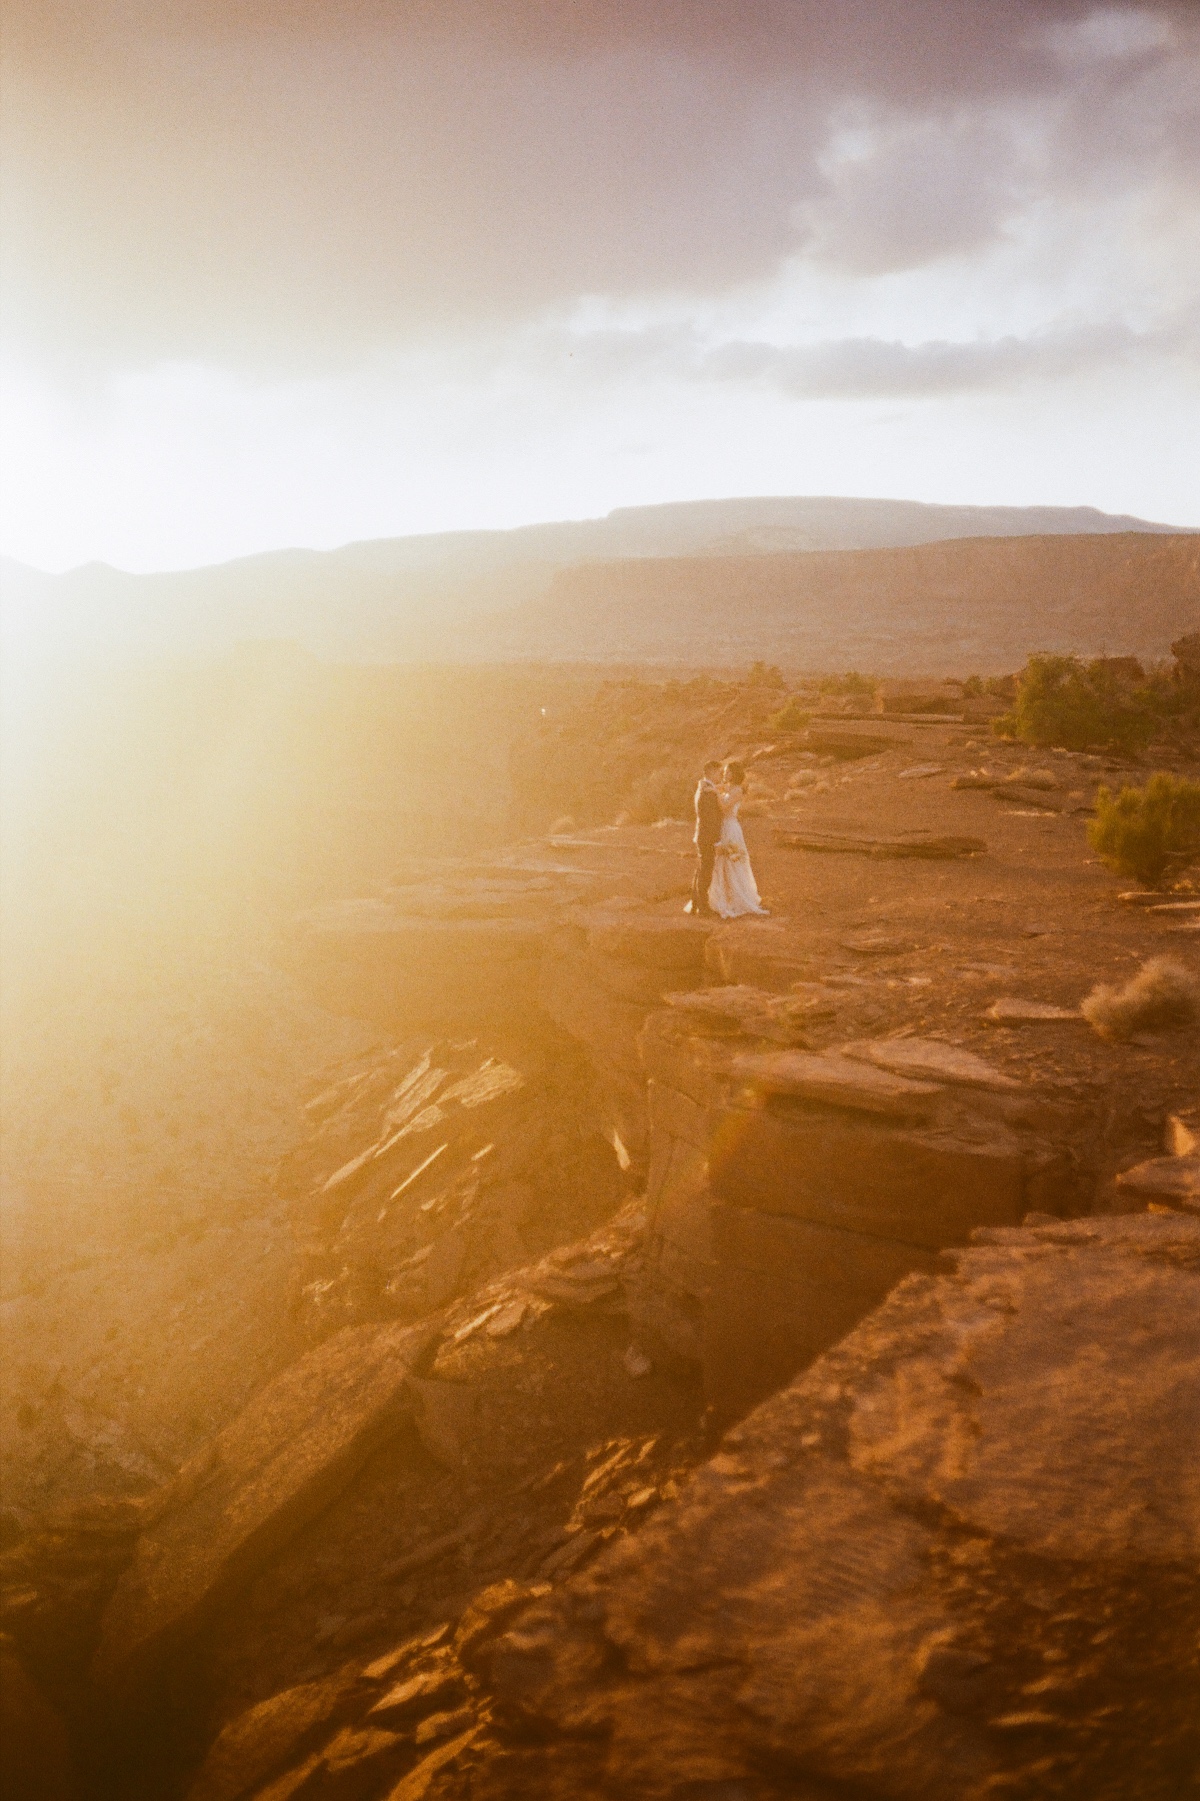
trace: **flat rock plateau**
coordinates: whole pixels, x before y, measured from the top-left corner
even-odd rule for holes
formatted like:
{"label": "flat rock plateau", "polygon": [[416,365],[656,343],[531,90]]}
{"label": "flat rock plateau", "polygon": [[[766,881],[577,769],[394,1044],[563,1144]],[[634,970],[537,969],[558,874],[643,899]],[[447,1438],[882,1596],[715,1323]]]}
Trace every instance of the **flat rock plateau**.
{"label": "flat rock plateau", "polygon": [[[106,913],[107,978],[85,982],[70,955],[13,1017],[4,1293],[3,1703],[10,1792],[71,1801],[497,1801],[586,1796],[645,1801],[1177,1801],[1200,1781],[1200,1023],[1100,1037],[1080,1002],[1158,956],[1199,971],[1195,885],[1128,896],[1085,843],[1097,787],[1197,763],[1182,739],[1136,757],[1028,750],[990,734],[998,704],[946,682],[886,686],[876,707],[813,688],[807,723],[773,729],[782,694],[762,670],[749,679],[570,681],[504,741],[504,778],[485,790],[504,825],[450,856],[413,827],[412,766],[396,813],[357,814],[371,856],[289,889],[251,933],[190,913],[169,945],[134,911]],[[685,914],[692,870],[688,783],[713,753],[748,761],[747,841],[769,915],[724,922]]]}

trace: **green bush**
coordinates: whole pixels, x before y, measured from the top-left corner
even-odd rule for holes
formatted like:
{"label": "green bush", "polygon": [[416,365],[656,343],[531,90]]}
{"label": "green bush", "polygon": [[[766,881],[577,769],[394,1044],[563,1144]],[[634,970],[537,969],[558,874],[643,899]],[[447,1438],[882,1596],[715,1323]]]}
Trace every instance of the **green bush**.
{"label": "green bush", "polygon": [[1146,747],[1160,726],[1153,693],[1133,660],[1099,659],[1087,664],[1075,656],[1044,654],[1032,656],[1017,679],[1016,699],[1012,711],[994,722],[994,731],[1035,746],[1082,750],[1098,745],[1129,751]]}
{"label": "green bush", "polygon": [[810,722],[811,716],[798,695],[792,695],[778,711],[770,715],[766,723],[769,730],[779,732],[804,730]]}
{"label": "green bush", "polygon": [[878,680],[861,674],[856,671],[849,671],[842,675],[822,678],[817,684],[819,692],[824,694],[854,696],[873,696],[878,688]]}
{"label": "green bush", "polygon": [[1097,790],[1095,818],[1088,825],[1088,841],[1107,865],[1152,887],[1200,857],[1200,784],[1161,772],[1152,776],[1144,788],[1126,787],[1115,795],[1105,786]]}

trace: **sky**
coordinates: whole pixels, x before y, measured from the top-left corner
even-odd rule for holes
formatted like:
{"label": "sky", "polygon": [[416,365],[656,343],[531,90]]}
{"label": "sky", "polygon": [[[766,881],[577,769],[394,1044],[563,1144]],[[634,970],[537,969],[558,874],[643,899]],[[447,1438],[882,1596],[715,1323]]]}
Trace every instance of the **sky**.
{"label": "sky", "polygon": [[1079,0],[503,0],[8,0],[2,38],[0,551],[49,570],[100,559],[134,570],[188,567],[276,547],[603,514],[615,506],[735,494],[881,495],[945,502],[1079,504],[1200,526],[1200,0],[1101,5]]}

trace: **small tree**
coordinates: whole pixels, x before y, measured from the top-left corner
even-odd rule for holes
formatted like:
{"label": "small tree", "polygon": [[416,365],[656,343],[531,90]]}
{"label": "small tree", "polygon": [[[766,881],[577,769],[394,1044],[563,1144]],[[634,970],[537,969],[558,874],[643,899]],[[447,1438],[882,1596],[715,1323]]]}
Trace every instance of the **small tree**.
{"label": "small tree", "polygon": [[1152,740],[1158,721],[1143,684],[1138,686],[1125,660],[1098,659],[1086,665],[1077,657],[1045,653],[1031,657],[1017,680],[1016,700],[1011,712],[995,722],[994,729],[1002,735],[1016,737],[1032,745],[1080,750],[1101,745],[1127,750],[1141,749]]}
{"label": "small tree", "polygon": [[1088,825],[1088,841],[1106,864],[1153,887],[1200,856],[1200,784],[1162,772],[1154,774],[1143,788],[1125,787],[1115,796],[1106,786],[1097,790],[1095,818]]}

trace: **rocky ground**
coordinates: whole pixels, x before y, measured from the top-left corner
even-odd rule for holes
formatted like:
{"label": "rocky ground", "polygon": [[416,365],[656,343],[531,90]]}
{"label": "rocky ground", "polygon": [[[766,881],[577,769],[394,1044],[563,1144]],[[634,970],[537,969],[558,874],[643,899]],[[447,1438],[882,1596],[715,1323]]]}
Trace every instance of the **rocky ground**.
{"label": "rocky ground", "polygon": [[[18,1674],[6,1688],[48,1792],[115,1799],[607,1795],[1176,1795],[1195,1777],[1197,1499],[1183,1449],[1199,1426],[1194,1208],[1200,1026],[1102,1039],[1078,1010],[1087,992],[1165,954],[1196,971],[1196,889],[1133,899],[1088,853],[1083,828],[1096,785],[1136,772],[1110,759],[1017,750],[962,717],[832,716],[785,735],[765,730],[769,696],[722,720],[717,696],[704,750],[751,759],[747,836],[770,918],[713,926],[683,918],[691,861],[686,824],[568,825],[483,862],[410,861],[387,890],[300,919],[276,955],[314,1019],[369,1022],[293,1082],[292,1124],[238,1218],[121,1264],[145,1377],[123,1369],[97,1298],[103,1271],[58,1270],[45,1296],[20,1295],[21,1332],[56,1331],[63,1393],[110,1383],[108,1414],[147,1458],[81,1493],[14,1437],[15,1500],[0,1580]],[[211,1360],[211,1402],[166,1430],[170,1394],[202,1396]]]}

